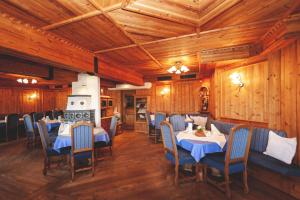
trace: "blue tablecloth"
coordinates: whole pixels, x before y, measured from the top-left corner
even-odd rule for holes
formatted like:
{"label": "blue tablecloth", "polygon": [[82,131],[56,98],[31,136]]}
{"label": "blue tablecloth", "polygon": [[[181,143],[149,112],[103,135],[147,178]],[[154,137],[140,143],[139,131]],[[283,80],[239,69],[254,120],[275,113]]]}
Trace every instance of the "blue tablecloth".
{"label": "blue tablecloth", "polygon": [[[212,142],[201,141],[189,140],[182,139],[179,143],[176,138],[176,142],[178,146],[182,147],[182,148],[191,152],[191,156],[198,162],[207,154],[212,153],[221,152],[223,151],[221,147],[216,143]],[[175,134],[176,136],[176,133]]]}
{"label": "blue tablecloth", "polygon": [[49,123],[45,124],[47,125],[47,129],[49,133],[52,129],[59,127],[61,123],[59,122],[55,122],[57,123]]}
{"label": "blue tablecloth", "polygon": [[[58,151],[59,151],[60,148],[71,146],[71,136],[58,135],[54,143],[53,148],[54,149]],[[107,144],[110,140],[109,135],[107,133],[103,128],[102,131],[94,134],[95,136],[95,142],[102,141],[106,142]]]}

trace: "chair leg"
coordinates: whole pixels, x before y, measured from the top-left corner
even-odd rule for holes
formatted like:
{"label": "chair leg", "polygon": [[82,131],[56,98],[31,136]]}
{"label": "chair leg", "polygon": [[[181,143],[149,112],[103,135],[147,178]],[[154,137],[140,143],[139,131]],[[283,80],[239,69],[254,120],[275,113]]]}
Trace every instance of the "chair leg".
{"label": "chair leg", "polygon": [[207,182],[207,165],[204,165],[203,168],[203,181],[206,182]]}
{"label": "chair leg", "polygon": [[74,178],[75,168],[74,163],[74,159],[72,156],[71,163],[71,180],[72,182]]}
{"label": "chair leg", "polygon": [[44,160],[44,162],[43,175],[46,176],[47,174],[48,160],[46,157]]}
{"label": "chair leg", "polygon": [[196,180],[197,182],[200,181],[200,173],[199,175],[200,169],[199,171],[200,167],[200,166],[197,162],[195,166]]}
{"label": "chair leg", "polygon": [[179,166],[177,163],[175,166],[175,184],[177,187],[178,183],[178,176],[179,170]]}
{"label": "chair leg", "polygon": [[157,129],[155,129],[155,144],[157,144]]}
{"label": "chair leg", "polygon": [[243,173],[243,178],[244,188],[244,192],[247,194],[249,191],[248,182],[247,177],[248,177],[247,173],[247,169],[245,169]]}
{"label": "chair leg", "polygon": [[229,174],[225,174],[225,188],[226,186],[225,191],[226,195],[229,200],[231,197],[230,183],[229,180]]}
{"label": "chair leg", "polygon": [[111,157],[112,155],[112,146],[109,146]]}

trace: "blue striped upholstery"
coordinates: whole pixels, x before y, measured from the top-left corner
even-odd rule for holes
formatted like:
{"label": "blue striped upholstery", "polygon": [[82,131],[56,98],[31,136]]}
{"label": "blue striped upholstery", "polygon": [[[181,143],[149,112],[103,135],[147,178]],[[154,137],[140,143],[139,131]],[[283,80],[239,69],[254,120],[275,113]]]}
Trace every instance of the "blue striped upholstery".
{"label": "blue striped upholstery", "polygon": [[216,120],[211,120],[211,123],[215,125],[215,126],[221,133],[225,134],[229,134],[231,129],[231,128],[235,126],[235,124],[224,122]]}
{"label": "blue striped upholstery", "polygon": [[[251,142],[251,146],[250,147],[251,151],[264,152],[265,152],[267,147],[269,134],[270,129],[260,128],[254,128]],[[282,137],[286,137],[286,133],[283,131],[273,131],[276,133],[280,136]]]}
{"label": "blue striped upholstery", "polygon": [[111,138],[112,137],[114,137],[116,133],[117,119],[114,115],[111,120],[110,129]]}
{"label": "blue striped upholstery", "polygon": [[146,118],[148,125],[151,125],[151,121],[150,112],[148,111],[146,111]]}
{"label": "blue striped upholstery", "polygon": [[230,157],[231,161],[233,159],[243,158],[245,156],[247,143],[249,134],[249,129],[243,128],[241,129],[239,129],[234,133],[232,145],[230,152]]}
{"label": "blue striped upholstery", "polygon": [[[177,149],[177,146],[175,140],[175,136],[173,132],[171,130],[171,125],[165,123],[161,126],[161,130],[164,143],[164,147],[169,150],[170,150],[170,152],[166,152],[165,157],[174,164],[176,163],[176,156],[175,158],[176,152],[178,155],[178,159],[179,165],[190,164],[194,164],[196,163],[195,159],[191,156],[190,152],[182,149]],[[173,143],[172,141],[174,141],[174,145]]]}
{"label": "blue striped upholstery", "polygon": [[155,129],[160,129],[160,123],[166,119],[166,114],[165,113],[161,113],[157,112],[156,114],[155,112]]}
{"label": "blue striped upholstery", "polygon": [[173,127],[173,131],[184,131],[185,129],[185,117],[180,115],[172,115],[174,116],[170,116],[170,123],[171,123]]}
{"label": "blue striped upholstery", "polygon": [[30,115],[24,115],[23,117],[25,128],[26,133],[29,134],[33,134],[34,132],[34,130],[32,122]]}
{"label": "blue striped upholstery", "polygon": [[92,131],[92,127],[85,125],[79,125],[81,126],[73,127],[73,133],[72,138],[74,142],[74,146],[72,147],[74,150],[78,150],[88,148],[92,148],[93,146],[92,140],[93,136]]}
{"label": "blue striped upholstery", "polygon": [[161,126],[162,134],[164,141],[165,148],[169,149],[170,151],[174,151],[174,146],[172,142],[172,135],[170,127],[168,125],[164,124],[165,125]]}

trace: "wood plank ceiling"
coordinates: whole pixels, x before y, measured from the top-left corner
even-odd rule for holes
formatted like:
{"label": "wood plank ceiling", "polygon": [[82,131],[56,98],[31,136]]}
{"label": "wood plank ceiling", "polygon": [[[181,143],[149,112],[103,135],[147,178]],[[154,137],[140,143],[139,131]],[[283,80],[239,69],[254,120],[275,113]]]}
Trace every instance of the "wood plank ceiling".
{"label": "wood plank ceiling", "polygon": [[205,57],[212,49],[229,48],[253,48],[262,42],[262,36],[280,19],[288,13],[297,9],[299,5],[296,0],[188,0],[71,0],[1,0],[0,5],[0,11],[18,19],[42,29],[56,34],[74,43],[92,51],[103,60],[112,60],[120,66],[130,68],[147,76],[160,74],[164,74],[169,67],[177,61],[181,61],[195,72],[206,73],[216,66],[232,63],[251,56],[252,55],[242,53],[235,57],[220,57],[215,61]]}

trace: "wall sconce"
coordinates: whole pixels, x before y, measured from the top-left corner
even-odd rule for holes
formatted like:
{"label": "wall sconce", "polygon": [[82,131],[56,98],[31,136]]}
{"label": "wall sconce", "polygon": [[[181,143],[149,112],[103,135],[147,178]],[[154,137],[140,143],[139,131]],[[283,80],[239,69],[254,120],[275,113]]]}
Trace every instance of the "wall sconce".
{"label": "wall sconce", "polygon": [[35,93],[34,93],[29,96],[29,100],[33,100],[37,98],[37,94]]}
{"label": "wall sconce", "polygon": [[238,98],[238,94],[239,94],[242,87],[244,87],[244,83],[242,81],[240,74],[236,72],[235,72],[231,74],[230,77],[231,81],[233,84],[238,86],[238,91],[236,95]]}
{"label": "wall sconce", "polygon": [[230,78],[233,84],[238,85],[239,89],[240,88],[244,86],[244,84],[241,79],[241,77],[239,73],[235,72],[236,73],[232,73],[230,76]]}
{"label": "wall sconce", "polygon": [[163,88],[161,92],[160,91],[161,96],[164,96],[170,92],[170,89],[168,87],[164,87],[166,88]]}

